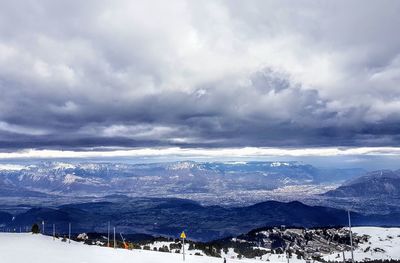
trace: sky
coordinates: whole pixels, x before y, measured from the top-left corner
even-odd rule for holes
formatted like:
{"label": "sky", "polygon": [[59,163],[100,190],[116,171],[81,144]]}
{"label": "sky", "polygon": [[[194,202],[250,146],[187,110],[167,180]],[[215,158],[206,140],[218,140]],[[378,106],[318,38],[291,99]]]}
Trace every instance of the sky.
{"label": "sky", "polygon": [[400,143],[400,37],[398,33],[400,1],[266,1],[262,0],[240,1],[185,1],[175,0],[165,1],[41,0],[0,0],[0,158],[70,155],[101,154],[139,156],[155,150],[158,155],[171,155],[198,150],[197,155],[239,156],[319,156],[398,155]]}

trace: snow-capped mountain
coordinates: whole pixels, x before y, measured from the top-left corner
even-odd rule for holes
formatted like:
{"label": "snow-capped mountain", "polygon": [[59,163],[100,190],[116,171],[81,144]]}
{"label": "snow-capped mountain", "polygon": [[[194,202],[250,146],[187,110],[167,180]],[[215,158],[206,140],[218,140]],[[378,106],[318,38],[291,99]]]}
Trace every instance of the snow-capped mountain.
{"label": "snow-capped mountain", "polygon": [[143,164],[91,163],[46,162],[28,166],[14,165],[2,165],[0,172],[0,185],[12,188],[24,189],[27,191],[38,192],[47,194],[83,196],[88,195],[94,195],[98,196],[117,193],[131,194],[137,196],[148,196],[151,192],[153,196],[178,193],[183,194],[208,193],[223,193],[235,191],[264,190],[271,190],[283,187],[301,185],[318,185],[322,183],[338,183],[358,175],[363,171],[359,169],[319,169],[309,165],[291,162],[200,162],[184,161],[185,162]]}
{"label": "snow-capped mountain", "polygon": [[[21,164],[3,165],[0,171],[0,203],[9,206],[11,197],[14,205],[27,204],[25,200],[29,200],[29,205],[36,206],[44,204],[51,206],[70,203],[72,199],[83,198],[80,202],[112,195],[124,195],[132,197],[169,197],[191,199],[206,205],[245,206],[269,200],[288,202],[296,200],[311,205],[327,206],[342,209],[352,208],[361,213],[379,214],[400,213],[398,172],[380,171],[358,178],[366,172],[361,169],[324,169],[296,162],[205,162],[183,161],[176,162],[141,164],[107,163],[46,162],[25,165]],[[15,197],[25,197],[16,203]]]}

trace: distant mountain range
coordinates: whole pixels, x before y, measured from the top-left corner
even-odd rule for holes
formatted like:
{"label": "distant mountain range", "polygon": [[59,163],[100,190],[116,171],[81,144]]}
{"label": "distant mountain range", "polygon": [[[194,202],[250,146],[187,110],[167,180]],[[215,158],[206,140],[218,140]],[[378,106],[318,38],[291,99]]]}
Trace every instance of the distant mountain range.
{"label": "distant mountain range", "polygon": [[380,170],[378,171],[370,172],[365,175],[348,181],[341,186],[334,190],[329,191],[324,195],[335,197],[347,197],[370,198],[400,198],[400,170],[395,171],[387,170]]}
{"label": "distant mountain range", "polygon": [[334,183],[338,184],[360,175],[366,171],[359,169],[321,169],[308,165],[295,162],[199,162],[185,161],[168,163],[140,164],[96,163],[81,163],[47,162],[31,165],[6,165],[0,166],[0,196],[38,196],[42,195],[75,196],[100,196],[114,194],[121,194],[155,197],[178,194],[194,194],[202,193],[220,195],[231,192],[242,191],[273,190],[281,187],[305,185],[314,185]]}
{"label": "distant mountain range", "polygon": [[[361,169],[323,169],[295,162],[185,162],[142,164],[45,162],[33,165],[0,165],[0,227],[15,229],[28,226],[43,220],[48,224],[56,224],[58,229],[65,232],[70,221],[75,232],[105,232],[108,220],[124,233],[141,233],[145,234],[174,236],[184,229],[190,232],[193,239],[210,240],[238,234],[260,227],[282,225],[308,227],[345,225],[347,221],[345,209],[351,208],[362,213],[353,213],[353,223],[361,225],[400,225],[400,172],[384,170],[368,173]],[[225,201],[231,198],[236,201],[243,196],[257,197],[253,200],[270,200],[268,193],[273,193],[290,202],[269,201],[265,202],[247,202],[240,206],[231,204],[227,206]],[[316,194],[304,192],[304,196],[288,196],[301,187],[308,186],[322,189],[328,185],[332,189],[324,194]],[[199,204],[204,196],[212,200],[212,205]],[[301,200],[309,205],[291,200]],[[173,196],[186,198],[164,198]]]}
{"label": "distant mountain range", "polygon": [[[64,205],[56,208],[33,208],[21,214],[11,216],[6,213],[0,214],[0,218],[3,228],[17,229],[21,227],[31,226],[35,222],[39,223],[43,220],[47,226],[47,232],[50,233],[54,222],[58,231],[65,233],[68,227],[68,223],[71,222],[75,233],[82,232],[105,232],[107,228],[107,222],[110,221],[112,226],[116,226],[119,231],[125,233],[141,233],[155,235],[175,236],[183,230],[187,231],[193,240],[210,240],[240,234],[255,228],[269,226],[278,226],[282,225],[304,227],[331,226],[338,226],[347,224],[347,212],[342,210],[318,206],[308,206],[298,202],[290,202],[286,203],[273,201],[263,202],[252,206],[227,208],[216,206],[203,206],[190,200],[174,199],[131,198],[119,196],[109,198],[109,202],[96,202]],[[399,215],[392,215],[388,216],[376,215],[364,216],[357,213],[352,214],[354,225],[399,225]]]}

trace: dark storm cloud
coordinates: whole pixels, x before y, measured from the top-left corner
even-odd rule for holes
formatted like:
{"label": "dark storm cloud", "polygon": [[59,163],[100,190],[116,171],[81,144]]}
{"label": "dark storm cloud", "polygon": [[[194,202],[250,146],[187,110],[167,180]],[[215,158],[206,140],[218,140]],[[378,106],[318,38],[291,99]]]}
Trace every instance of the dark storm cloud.
{"label": "dark storm cloud", "polygon": [[292,147],[327,146],[399,146],[400,125],[400,39],[396,28],[400,23],[400,4],[396,1],[365,2],[257,1],[119,1],[3,1],[0,16],[0,146],[3,150],[29,148],[83,149],[95,147],[141,147],[164,146],[197,147],[281,146]]}

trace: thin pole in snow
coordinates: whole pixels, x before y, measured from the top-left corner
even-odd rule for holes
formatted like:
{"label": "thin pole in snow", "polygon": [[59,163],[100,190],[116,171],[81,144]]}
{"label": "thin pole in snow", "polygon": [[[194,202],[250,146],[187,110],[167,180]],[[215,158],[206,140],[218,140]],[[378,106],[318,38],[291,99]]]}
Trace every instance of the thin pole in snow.
{"label": "thin pole in snow", "polygon": [[183,239],[183,261],[185,261],[185,239]]}
{"label": "thin pole in snow", "polygon": [[53,240],[55,240],[55,224],[53,224]]}
{"label": "thin pole in snow", "polygon": [[287,244],[286,251],[287,263],[289,263],[289,252],[290,246],[291,245]]}
{"label": "thin pole in snow", "polygon": [[69,223],[69,244],[71,241],[71,223]]}
{"label": "thin pole in snow", "polygon": [[108,228],[107,243],[107,247],[110,247],[110,223],[108,220]]}
{"label": "thin pole in snow", "polygon": [[351,257],[352,263],[354,263],[353,245],[353,241],[352,234],[351,225],[350,210],[348,210],[348,217],[349,225],[350,239],[351,253]]}
{"label": "thin pole in snow", "polygon": [[116,234],[115,227],[113,227],[114,241],[114,250],[116,247]]}
{"label": "thin pole in snow", "polygon": [[183,248],[183,261],[185,261],[185,243],[186,235],[184,231],[183,231],[180,236],[181,240],[182,238]]}

